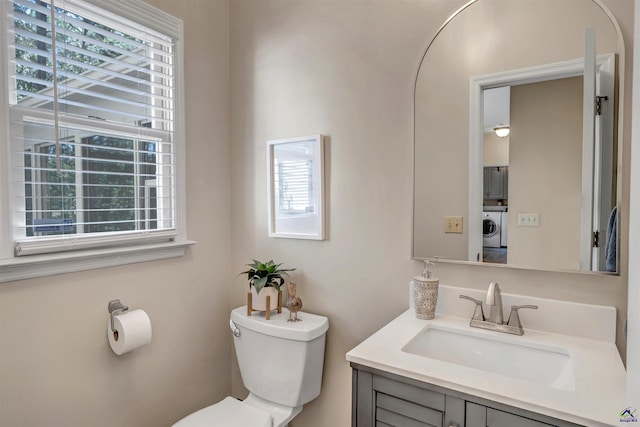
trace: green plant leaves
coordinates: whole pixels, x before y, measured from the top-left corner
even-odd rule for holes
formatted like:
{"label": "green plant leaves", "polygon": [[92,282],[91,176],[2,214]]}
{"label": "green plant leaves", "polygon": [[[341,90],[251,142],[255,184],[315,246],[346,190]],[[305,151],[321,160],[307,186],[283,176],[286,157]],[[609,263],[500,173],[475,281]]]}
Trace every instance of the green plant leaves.
{"label": "green plant leaves", "polygon": [[270,279],[266,276],[264,277],[263,277],[256,279],[253,280],[253,284],[256,289],[256,292],[259,293],[266,284],[268,279]]}
{"label": "green plant leaves", "polygon": [[246,274],[250,286],[253,285],[258,293],[265,287],[274,287],[279,291],[281,286],[284,284],[284,279],[282,276],[288,276],[287,272],[296,270],[294,269],[281,269],[280,267],[283,263],[277,264],[272,260],[264,263],[254,259],[252,264],[247,264],[250,268],[247,270],[240,273],[238,275]]}

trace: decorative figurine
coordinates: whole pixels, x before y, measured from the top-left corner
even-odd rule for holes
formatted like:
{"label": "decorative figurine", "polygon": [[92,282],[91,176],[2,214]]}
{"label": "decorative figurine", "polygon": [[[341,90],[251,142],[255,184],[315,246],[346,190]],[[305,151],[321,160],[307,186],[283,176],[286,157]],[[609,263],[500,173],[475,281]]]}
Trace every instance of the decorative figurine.
{"label": "decorative figurine", "polygon": [[[302,321],[298,318],[297,313],[302,307],[302,301],[296,294],[296,283],[292,281],[287,283],[288,297],[286,301],[286,305],[289,310],[290,314],[288,322]],[[291,316],[293,312],[294,317]]]}

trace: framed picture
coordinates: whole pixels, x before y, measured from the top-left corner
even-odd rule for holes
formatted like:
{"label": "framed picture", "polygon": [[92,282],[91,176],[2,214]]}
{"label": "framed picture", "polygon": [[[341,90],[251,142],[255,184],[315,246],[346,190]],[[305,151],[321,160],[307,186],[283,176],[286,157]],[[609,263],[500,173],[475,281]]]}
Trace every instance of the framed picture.
{"label": "framed picture", "polygon": [[324,151],[322,134],[302,137],[267,141],[268,201],[268,218],[269,236],[274,237],[319,240],[325,240],[324,199]]}

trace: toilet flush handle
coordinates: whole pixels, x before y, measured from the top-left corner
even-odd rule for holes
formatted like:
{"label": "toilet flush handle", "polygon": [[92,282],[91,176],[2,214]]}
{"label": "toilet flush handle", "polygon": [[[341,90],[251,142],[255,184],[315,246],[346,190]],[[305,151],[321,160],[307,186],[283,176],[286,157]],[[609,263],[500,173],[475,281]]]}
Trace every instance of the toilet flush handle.
{"label": "toilet flush handle", "polygon": [[241,334],[240,331],[232,320],[230,318],[229,323],[229,325],[232,332],[235,337],[240,337]]}

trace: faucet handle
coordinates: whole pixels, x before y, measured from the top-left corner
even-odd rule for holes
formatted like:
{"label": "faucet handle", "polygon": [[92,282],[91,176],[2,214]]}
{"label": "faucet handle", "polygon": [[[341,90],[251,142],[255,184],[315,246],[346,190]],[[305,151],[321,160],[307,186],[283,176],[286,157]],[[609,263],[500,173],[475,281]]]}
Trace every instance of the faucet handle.
{"label": "faucet handle", "polygon": [[469,300],[475,303],[476,304],[472,318],[472,320],[476,320],[483,321],[485,320],[483,309],[482,307],[483,301],[475,299],[471,297],[464,295],[459,295],[460,298]]}
{"label": "faucet handle", "polygon": [[506,325],[519,329],[521,335],[525,334],[519,317],[518,310],[521,309],[538,309],[538,306],[534,305],[521,305],[519,306],[511,306],[511,312],[508,320]]}

